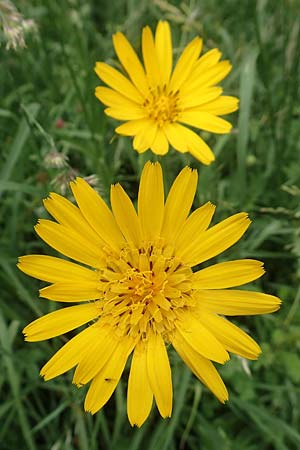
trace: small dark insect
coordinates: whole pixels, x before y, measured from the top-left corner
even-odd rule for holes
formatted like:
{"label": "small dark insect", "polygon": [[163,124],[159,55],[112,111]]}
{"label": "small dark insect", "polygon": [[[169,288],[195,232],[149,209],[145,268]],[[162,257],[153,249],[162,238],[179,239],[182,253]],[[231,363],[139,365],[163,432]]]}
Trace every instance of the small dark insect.
{"label": "small dark insect", "polygon": [[109,383],[115,381],[115,379],[113,378],[105,378],[105,381]]}

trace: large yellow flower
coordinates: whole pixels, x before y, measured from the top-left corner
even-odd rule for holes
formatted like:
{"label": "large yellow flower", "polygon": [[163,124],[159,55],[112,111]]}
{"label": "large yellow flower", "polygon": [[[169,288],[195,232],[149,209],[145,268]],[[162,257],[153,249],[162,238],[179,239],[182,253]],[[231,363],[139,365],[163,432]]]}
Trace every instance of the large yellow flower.
{"label": "large yellow flower", "polygon": [[209,202],[189,214],[197,186],[197,172],[187,167],[182,170],[174,182],[165,203],[162,171],[160,165],[147,162],[143,170],[139,190],[137,212],[128,196],[119,184],[111,186],[111,211],[99,195],[80,177],[70,185],[78,206],[53,192],[44,202],[46,209],[57,222],[41,219],[36,227],[37,234],[54,249],[79,263],[50,256],[40,255],[22,256],[19,261],[19,268],[29,275],[52,284],[40,290],[40,296],[53,301],[86,303],[58,310],[36,320],[23,329],[27,341],[40,341],[65,333],[87,323],[91,324],[66,343],[42,368],[41,374],[47,381],[77,366],[72,380],[78,387],[91,382],[85,401],[85,410],[95,413],[109,400],[119,381],[129,356],[133,352],[128,383],[127,411],[130,423],[140,426],[149,415],[154,397],[161,416],[170,417],[172,410],[172,380],[166,345],[171,344],[197,377],[223,402],[228,398],[227,391],[212,361],[222,364],[229,359],[228,351],[252,360],[258,357],[260,349],[253,339],[222,316],[271,313],[279,308],[280,300],[274,296],[252,291],[227,289],[255,280],[264,273],[261,262],[247,259],[224,262],[193,272],[192,268],[224,251],[240,239],[250,224],[247,213],[238,213],[209,228],[215,207]]}
{"label": "large yellow flower", "polygon": [[142,31],[142,53],[144,62],[143,66],[134,50],[124,35],[118,31],[113,37],[113,42],[116,53],[128,77],[124,76],[117,70],[102,62],[96,63],[95,70],[100,79],[110,87],[96,87],[96,97],[109,107],[104,111],[108,116],[127,122],[116,128],[117,133],[128,136],[134,136],[133,147],[140,153],[150,148],[156,154],[163,155],[168,152],[169,144],[180,152],[189,152],[204,164],[210,164],[215,158],[211,150],[201,137],[185,125],[216,133],[230,133],[231,124],[218,116],[234,112],[238,107],[238,100],[234,97],[222,95],[222,87],[215,86],[232,70],[229,61],[219,62],[221,55],[219,49],[214,49],[199,57],[202,49],[202,41],[198,36],[188,44],[179,58],[173,72],[171,32],[168,22],[159,21],[154,38],[148,25]]}

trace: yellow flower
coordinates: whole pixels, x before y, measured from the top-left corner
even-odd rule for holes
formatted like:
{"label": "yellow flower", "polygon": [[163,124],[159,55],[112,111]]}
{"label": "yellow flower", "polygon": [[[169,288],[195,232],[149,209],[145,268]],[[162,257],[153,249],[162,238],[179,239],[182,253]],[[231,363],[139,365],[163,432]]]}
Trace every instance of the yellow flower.
{"label": "yellow flower", "polygon": [[222,87],[215,86],[232,70],[229,61],[220,61],[221,54],[218,49],[214,49],[199,57],[202,49],[202,40],[198,37],[192,40],[183,51],[172,72],[172,47],[170,27],[167,21],[159,21],[154,38],[148,25],[142,31],[142,51],[144,67],[141,63],[137,55],[124,35],[119,32],[113,35],[113,43],[118,58],[128,77],[123,75],[117,70],[102,62],[96,62],[95,70],[100,79],[110,87],[96,87],[96,97],[109,107],[104,110],[107,115],[126,122],[115,129],[118,134],[134,137],[132,145],[140,154],[150,148],[155,154],[162,155],[167,153],[170,145],[182,153],[189,152],[204,164],[210,164],[215,158],[209,146],[193,131],[184,125],[187,125],[214,133],[230,133],[231,124],[218,116],[234,112],[238,107],[238,99],[230,96],[222,96]]}
{"label": "yellow flower", "polygon": [[238,213],[209,228],[215,207],[209,202],[189,214],[197,186],[197,172],[187,167],[183,169],[175,180],[165,202],[162,170],[160,165],[147,162],[143,170],[139,188],[137,212],[128,196],[119,184],[111,186],[111,211],[99,195],[80,177],[70,185],[78,206],[53,192],[44,202],[45,207],[57,222],[41,219],[36,227],[37,234],[51,247],[79,263],[46,255],[30,255],[21,257],[18,266],[26,274],[52,284],[40,290],[40,296],[53,301],[86,303],[61,309],[41,317],[25,327],[24,332],[27,341],[40,341],[60,335],[88,323],[90,325],[66,343],[42,368],[41,374],[47,381],[77,366],[72,380],[78,387],[91,382],[85,401],[85,410],[95,413],[109,400],[119,381],[129,356],[133,352],[128,383],[127,409],[130,424],[141,426],[150,413],[154,397],[161,417],[170,417],[172,410],[172,380],[166,345],[171,344],[197,377],[223,402],[228,398],[227,391],[212,361],[222,364],[229,359],[228,351],[252,360],[258,357],[260,349],[253,339],[222,316],[271,313],[279,308],[280,300],[274,296],[252,291],[227,289],[255,280],[264,273],[261,262],[247,259],[224,262],[193,272],[192,268],[218,255],[239,240],[251,223],[246,213]]}

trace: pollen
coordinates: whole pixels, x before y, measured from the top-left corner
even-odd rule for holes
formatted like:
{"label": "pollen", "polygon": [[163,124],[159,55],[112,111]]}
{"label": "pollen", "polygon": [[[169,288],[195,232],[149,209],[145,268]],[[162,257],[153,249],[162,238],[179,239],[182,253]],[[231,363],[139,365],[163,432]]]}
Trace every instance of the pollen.
{"label": "pollen", "polygon": [[179,113],[178,104],[179,97],[178,92],[173,92],[167,93],[166,87],[161,88],[157,87],[156,89],[152,89],[149,95],[144,102],[143,105],[149,118],[155,121],[158,126],[162,127],[166,124],[176,122]]}
{"label": "pollen", "polygon": [[174,249],[165,245],[162,239],[157,242],[147,242],[138,249],[125,248],[118,257],[111,255],[107,257],[107,266],[101,273],[100,287],[102,300],[102,320],[112,325],[119,336],[128,335],[145,339],[151,330],[162,333],[167,341],[171,340],[171,335],[181,311],[191,308],[194,302],[191,292],[191,280],[192,272],[191,268],[183,264],[180,259],[174,256]]}

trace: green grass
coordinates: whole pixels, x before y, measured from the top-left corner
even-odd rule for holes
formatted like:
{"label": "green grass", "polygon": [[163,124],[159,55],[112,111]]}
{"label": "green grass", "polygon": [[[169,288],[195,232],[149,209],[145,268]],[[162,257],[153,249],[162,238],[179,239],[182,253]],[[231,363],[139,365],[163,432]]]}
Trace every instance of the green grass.
{"label": "green grass", "polygon": [[[17,5],[25,17],[34,19],[38,25],[38,36],[27,37],[27,48],[15,52],[1,47],[0,92],[1,103],[0,114],[1,149],[0,164],[0,257],[1,303],[0,326],[1,450],[158,450],[272,450],[291,450],[300,448],[300,310],[300,243],[300,176],[299,73],[300,31],[299,4],[297,0],[229,0],[175,1],[171,4],[161,0],[100,1],[64,0],[60,2],[25,0]],[[230,392],[230,400],[224,407],[196,380],[173,353],[174,411],[171,420],[162,420],[155,409],[142,429],[131,429],[126,416],[126,376],[105,408],[93,417],[83,412],[84,388],[77,390],[71,383],[71,375],[67,374],[46,383],[39,377],[39,369],[64,341],[63,337],[40,343],[24,343],[21,331],[25,324],[55,308],[54,303],[37,298],[39,283],[17,271],[15,264],[19,255],[50,251],[34,234],[33,227],[39,217],[45,217],[41,201],[51,189],[59,192],[59,182],[52,184],[63,170],[45,167],[44,156],[55,148],[69,157],[69,166],[81,176],[98,175],[98,189],[107,199],[110,183],[120,181],[135,200],[139,175],[146,159],[155,159],[151,152],[140,158],[131,148],[130,140],[114,136],[115,121],[104,116],[103,107],[94,96],[94,88],[99,82],[93,71],[96,60],[113,61],[114,55],[110,35],[117,30],[123,30],[138,49],[141,28],[148,23],[153,27],[161,17],[171,22],[176,55],[198,33],[204,38],[205,50],[218,47],[233,64],[233,70],[223,85],[226,93],[240,97],[240,111],[229,118],[234,124],[233,134],[226,136],[204,135],[217,154],[217,161],[209,167],[200,166],[192,157],[170,152],[162,162],[166,170],[166,183],[168,187],[181,167],[186,164],[198,168],[200,176],[195,205],[210,200],[217,205],[216,220],[242,210],[249,212],[253,223],[243,240],[221,258],[254,257],[265,261],[267,273],[257,287],[283,298],[283,306],[279,313],[263,317],[238,318],[237,322],[262,344],[263,354],[257,362],[250,362],[248,374],[239,358],[233,358],[220,370]],[[57,119],[63,119],[64,127],[57,127]]]}

